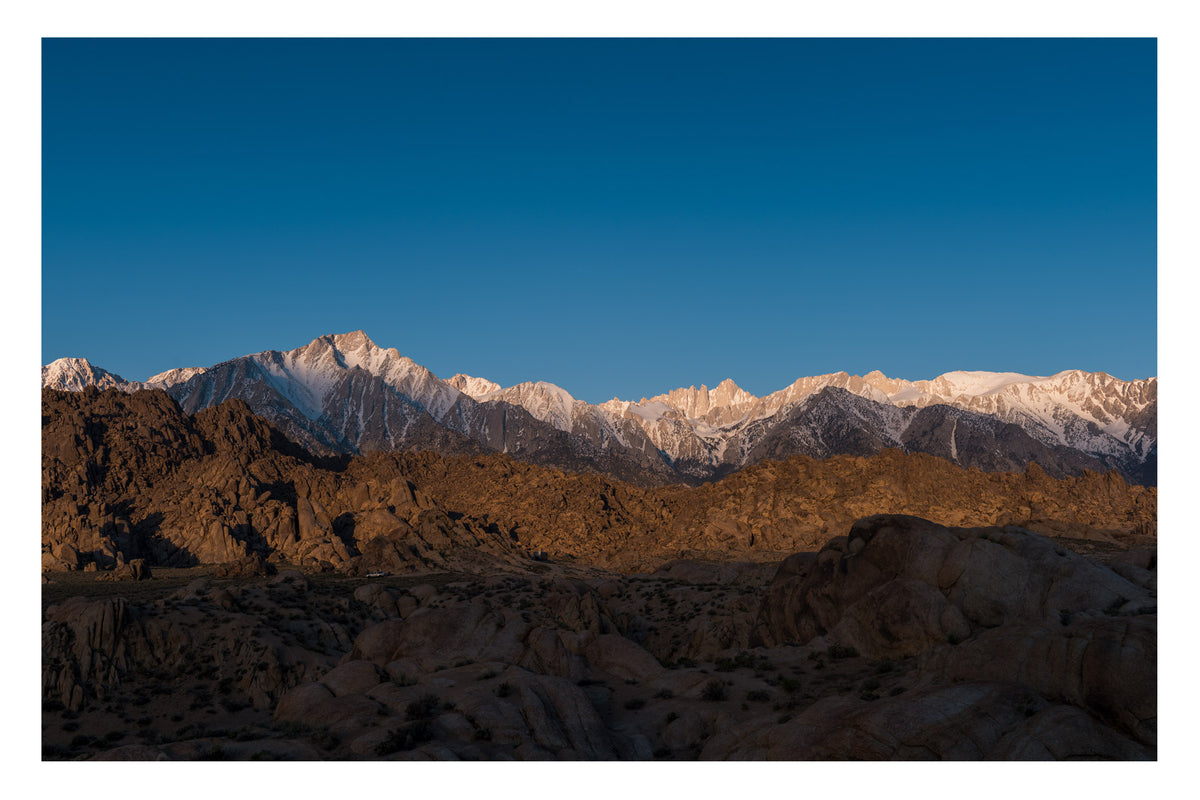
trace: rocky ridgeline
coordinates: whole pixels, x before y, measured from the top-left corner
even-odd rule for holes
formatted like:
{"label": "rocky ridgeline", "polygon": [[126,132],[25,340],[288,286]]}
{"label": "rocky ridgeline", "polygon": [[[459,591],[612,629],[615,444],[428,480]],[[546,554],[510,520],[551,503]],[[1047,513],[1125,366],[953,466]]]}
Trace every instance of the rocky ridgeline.
{"label": "rocky ridgeline", "polygon": [[460,557],[473,563],[512,560],[517,549],[512,539],[471,520],[455,520],[400,474],[347,477],[346,458],[320,459],[312,457],[251,412],[243,401],[231,401],[188,416],[162,391],[127,393],[89,389],[80,393],[44,392],[43,403],[43,564],[44,570],[109,569],[140,558],[158,567],[233,563],[254,555],[318,570],[338,568],[346,572],[407,571],[452,566]]}
{"label": "rocky ridgeline", "polygon": [[1114,472],[1053,480],[1034,463],[1021,473],[989,473],[963,469],[937,457],[887,450],[878,456],[819,459],[800,456],[750,467],[717,482],[696,487],[642,488],[596,476],[540,468],[495,455],[467,458],[444,458],[428,453],[376,455],[364,462],[402,471],[446,508],[471,509],[513,533],[530,548],[618,569],[650,569],[668,558],[753,559],[780,558],[797,550],[818,548],[862,517],[883,513],[913,514],[947,525],[1019,525],[1048,535],[1127,543],[1155,536],[1157,489],[1129,485]]}
{"label": "rocky ridgeline", "polygon": [[795,554],[775,570],[757,564],[675,561],[645,575],[585,574],[551,563],[542,575],[361,580],[287,573],[232,582],[198,580],[158,600],[68,600],[47,608],[43,632],[44,740],[50,757],[132,759],[1154,759],[1156,752],[1156,567],[1152,551],[1128,551],[1107,565],[1065,550],[1048,538],[1015,527],[948,528],[910,517],[884,516],[865,519],[815,553]]}
{"label": "rocky ridgeline", "polygon": [[43,391],[43,570],[111,569],[141,558],[149,567],[231,563],[255,554],[276,562],[351,573],[459,568],[475,570],[524,563],[529,550],[608,568],[647,569],[673,557],[765,560],[820,546],[860,518],[879,513],[907,513],[949,525],[1017,525],[1051,535],[1119,542],[1155,535],[1156,489],[1129,485],[1114,472],[1053,480],[1034,464],[1021,473],[989,473],[963,469],[937,457],[887,450],[878,456],[817,459],[800,456],[750,467],[719,482],[696,487],[644,488],[592,474],[569,473],[516,461],[503,455],[444,456],[429,451],[315,458],[235,400],[187,416],[162,391],[123,392],[90,389],[75,393]]}
{"label": "rocky ridgeline", "polygon": [[727,379],[713,389],[688,387],[634,403],[617,399],[594,406],[545,381],[527,382],[504,388],[491,381],[460,374],[445,381],[393,348],[381,348],[361,330],[321,336],[294,351],[271,350],[230,359],[214,366],[172,369],[140,382],[128,382],[79,358],[62,358],[43,367],[42,388],[77,391],[87,385],[131,391],[165,389],[189,414],[236,398],[308,451],[322,455],[430,449],[449,456],[499,452],[529,463],[577,472],[591,472],[646,486],[712,481],[754,464],[796,456],[875,455],[887,448],[939,456],[962,467],[994,472],[1023,470],[1032,460],[1054,478],[1115,469],[1130,482],[1154,486],[1157,479],[1157,378],[1123,381],[1106,374],[1069,370],[1046,377],[987,372],[948,372],[931,381],[892,380],[876,370],[861,377],[842,372],[801,378],[773,394],[757,398]]}

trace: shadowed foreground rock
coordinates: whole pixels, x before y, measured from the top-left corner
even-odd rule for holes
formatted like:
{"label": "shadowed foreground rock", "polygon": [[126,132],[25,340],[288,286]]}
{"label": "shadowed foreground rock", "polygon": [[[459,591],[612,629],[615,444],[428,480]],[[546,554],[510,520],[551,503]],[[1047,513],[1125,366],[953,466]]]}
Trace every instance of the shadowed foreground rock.
{"label": "shadowed foreground rock", "polygon": [[848,536],[835,538],[817,553],[796,554],[785,561],[767,593],[756,631],[758,641],[768,644],[791,640],[807,642],[820,635],[831,642],[851,646],[871,657],[903,657],[919,654],[937,643],[968,638],[973,632],[1015,622],[1043,621],[1057,623],[1081,612],[1105,610],[1126,615],[1154,607],[1153,593],[1096,562],[1078,555],[1044,537],[1019,528],[948,528],[913,517],[880,515],[856,522]]}
{"label": "shadowed foreground rock", "polygon": [[[1145,571],[1139,585],[1111,568],[1067,550],[1043,537],[1015,527],[953,529],[911,517],[877,516],[856,522],[847,537],[833,540],[816,554],[798,554],[785,561],[766,593],[752,642],[763,646],[792,640],[809,646],[818,643],[879,658],[916,657],[924,699],[912,711],[903,711],[918,695],[852,715],[855,721],[833,736],[823,715],[810,708],[798,728],[822,740],[813,757],[830,758],[830,742],[842,741],[853,757],[886,758],[917,754],[904,747],[926,748],[930,755],[947,755],[926,740],[942,726],[973,744],[975,758],[1151,758],[1156,741],[1157,607],[1151,572]],[[750,747],[754,737],[744,730],[739,748]],[[1030,720],[1009,721],[1014,707]],[[902,722],[888,714],[902,713]]]}
{"label": "shadowed foreground rock", "polygon": [[135,759],[253,758],[258,759],[1152,759],[1156,757],[1156,620],[1153,553],[1112,559],[1117,570],[1019,528],[951,529],[911,517],[883,516],[864,520],[820,551],[788,557],[771,579],[761,566],[672,561],[655,573],[627,576],[549,563],[543,575],[476,576],[446,574],[372,579],[282,571],[277,575],[195,580],[157,599],[70,599],[47,608],[43,633],[43,691],[48,757]]}

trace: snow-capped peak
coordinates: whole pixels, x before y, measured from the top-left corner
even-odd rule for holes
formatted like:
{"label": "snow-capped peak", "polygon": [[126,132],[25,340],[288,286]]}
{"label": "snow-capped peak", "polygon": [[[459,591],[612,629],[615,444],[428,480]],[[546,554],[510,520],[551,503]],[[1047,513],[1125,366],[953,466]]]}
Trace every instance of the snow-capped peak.
{"label": "snow-capped peak", "polygon": [[93,365],[85,358],[67,357],[58,359],[42,367],[42,387],[67,391],[79,391],[88,386],[94,385],[100,388],[123,388],[130,384],[120,376]]}
{"label": "snow-capped peak", "polygon": [[78,390],[90,385],[132,391],[147,387],[168,389],[181,405],[194,409],[234,396],[283,398],[275,414],[291,415],[301,435],[335,423],[349,427],[329,431],[325,442],[360,441],[368,429],[375,431],[374,446],[402,441],[411,416],[390,399],[399,394],[418,405],[440,424],[463,433],[479,422],[487,442],[508,434],[486,428],[495,409],[480,410],[476,404],[503,403],[522,407],[535,418],[602,447],[629,447],[653,457],[661,453],[671,464],[688,463],[699,469],[743,463],[763,433],[815,394],[831,386],[888,407],[951,406],[1018,425],[1032,437],[1051,446],[1063,445],[1117,463],[1146,459],[1156,445],[1157,378],[1125,382],[1104,373],[1068,370],[1046,377],[1013,372],[951,371],[925,381],[890,378],[878,369],[859,376],[841,372],[801,378],[771,394],[758,398],[727,378],[712,388],[690,386],[636,402],[614,399],[599,406],[580,401],[559,386],[541,380],[503,388],[496,382],[460,373],[445,381],[393,348],[383,349],[360,330],[322,336],[293,351],[264,351],[207,368],[181,368],[159,373],[144,384],[126,381],[79,358],[63,358],[42,367],[43,387]]}
{"label": "snow-capped peak", "polygon": [[533,416],[541,421],[549,423],[560,430],[570,432],[573,428],[574,409],[577,402],[569,392],[554,384],[543,381],[521,383],[481,395],[477,399],[483,402],[501,401],[521,406]]}
{"label": "snow-capped peak", "polygon": [[439,420],[459,398],[459,390],[434,376],[432,372],[392,348],[385,349],[378,346],[362,330],[346,333],[321,336],[299,349],[282,353],[271,352],[254,356],[270,374],[283,378],[285,374],[304,389],[303,393],[288,395],[315,420],[319,416],[333,388],[340,384],[350,370],[361,369],[423,406],[434,417]]}
{"label": "snow-capped peak", "polygon": [[207,372],[207,368],[201,367],[187,367],[171,369],[152,376],[145,381],[146,385],[158,388],[165,388],[188,381],[193,377]]}
{"label": "snow-capped peak", "polygon": [[459,373],[444,381],[459,391],[475,399],[479,399],[483,396],[499,390],[503,387],[499,384],[484,378],[474,377],[465,374]]}
{"label": "snow-capped peak", "polygon": [[993,394],[1012,384],[1021,383],[1035,383],[1049,380],[1044,377],[1009,372],[963,371],[951,371],[943,374],[929,383],[938,395],[951,395],[980,396]]}

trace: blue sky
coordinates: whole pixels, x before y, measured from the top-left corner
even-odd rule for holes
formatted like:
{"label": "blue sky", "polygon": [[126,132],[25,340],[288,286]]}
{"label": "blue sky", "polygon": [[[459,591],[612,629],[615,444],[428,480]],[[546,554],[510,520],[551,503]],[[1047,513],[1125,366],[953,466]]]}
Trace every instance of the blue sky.
{"label": "blue sky", "polygon": [[1050,374],[1068,368],[1105,371],[1127,380],[1156,374],[1156,81],[1154,40],[72,40],[47,40],[43,47],[43,362],[75,354],[133,380],[175,366],[209,365],[244,353],[301,346],[320,334],[360,329],[445,377],[460,371],[501,382],[548,379],[586,400],[631,399],[727,377],[759,395],[802,376],[840,370],[919,379],[958,368]]}

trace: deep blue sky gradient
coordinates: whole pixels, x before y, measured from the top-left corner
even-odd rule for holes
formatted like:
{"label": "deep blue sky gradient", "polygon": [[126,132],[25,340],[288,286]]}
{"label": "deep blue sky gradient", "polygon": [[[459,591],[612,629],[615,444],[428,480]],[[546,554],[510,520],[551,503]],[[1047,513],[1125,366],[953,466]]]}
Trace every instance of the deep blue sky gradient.
{"label": "deep blue sky gradient", "polygon": [[780,40],[45,40],[43,47],[43,362],[74,354],[133,380],[176,366],[209,365],[244,353],[301,346],[320,334],[360,329],[445,377],[461,371],[499,381],[550,380],[585,400],[630,399],[730,377],[757,395],[781,388],[800,376],[843,370],[919,379],[959,368],[1049,374],[1064,369],[1102,370],[1128,380],[1156,374],[1156,48],[1154,40]]}

